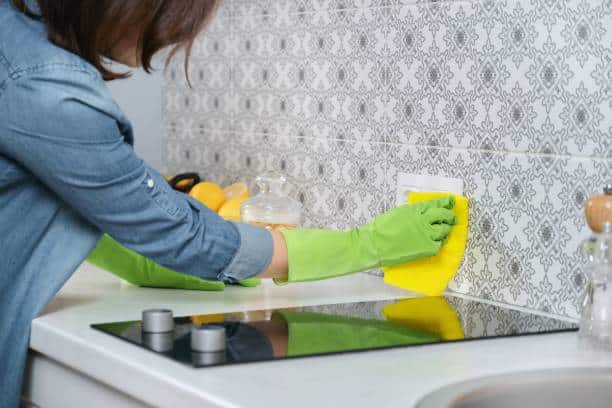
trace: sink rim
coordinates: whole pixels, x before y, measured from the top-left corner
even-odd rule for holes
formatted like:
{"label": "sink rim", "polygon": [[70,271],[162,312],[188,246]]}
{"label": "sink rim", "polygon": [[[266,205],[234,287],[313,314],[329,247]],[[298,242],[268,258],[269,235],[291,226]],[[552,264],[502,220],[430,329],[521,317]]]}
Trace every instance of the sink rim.
{"label": "sink rim", "polygon": [[528,370],[522,371],[517,371],[474,378],[469,380],[453,383],[436,389],[430,392],[418,401],[415,408],[442,408],[451,407],[455,404],[473,395],[477,394],[485,388],[501,387],[506,388],[523,385],[544,380],[548,382],[567,380],[573,378],[589,378],[586,376],[609,377],[612,381],[612,367],[594,366],[587,366],[583,367],[566,367]]}

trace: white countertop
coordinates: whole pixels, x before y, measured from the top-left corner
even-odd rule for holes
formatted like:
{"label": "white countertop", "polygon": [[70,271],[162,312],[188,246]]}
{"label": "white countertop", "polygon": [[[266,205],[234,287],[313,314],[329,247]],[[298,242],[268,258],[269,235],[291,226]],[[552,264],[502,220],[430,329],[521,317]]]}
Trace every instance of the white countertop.
{"label": "white countertop", "polygon": [[586,350],[580,346],[575,333],[554,334],[437,345],[222,367],[195,369],[180,364],[90,328],[90,324],[126,320],[139,320],[141,310],[154,307],[167,307],[174,311],[175,316],[345,302],[388,299],[411,296],[406,292],[386,285],[378,278],[364,273],[327,281],[278,287],[269,281],[257,288],[228,287],[224,292],[200,292],[144,289],[124,285],[112,276],[85,263],[40,317],[33,322],[31,340],[32,349],[135,398],[156,406],[196,407],[209,406],[240,407],[266,407],[279,406],[304,407],[336,405],[358,407],[412,406],[427,393],[449,383],[495,374],[543,368],[604,366],[612,367],[612,353]]}

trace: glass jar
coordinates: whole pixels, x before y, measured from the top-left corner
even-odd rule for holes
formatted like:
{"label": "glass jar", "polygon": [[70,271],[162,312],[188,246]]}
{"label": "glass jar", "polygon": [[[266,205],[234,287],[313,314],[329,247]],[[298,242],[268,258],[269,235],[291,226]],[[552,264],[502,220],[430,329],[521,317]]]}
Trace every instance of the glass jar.
{"label": "glass jar", "polygon": [[266,174],[256,178],[255,183],[259,191],[256,195],[242,204],[241,209],[241,217],[243,222],[263,227],[269,230],[282,230],[298,228],[301,225],[303,208],[300,203],[289,196],[290,186],[285,176],[277,174]]}

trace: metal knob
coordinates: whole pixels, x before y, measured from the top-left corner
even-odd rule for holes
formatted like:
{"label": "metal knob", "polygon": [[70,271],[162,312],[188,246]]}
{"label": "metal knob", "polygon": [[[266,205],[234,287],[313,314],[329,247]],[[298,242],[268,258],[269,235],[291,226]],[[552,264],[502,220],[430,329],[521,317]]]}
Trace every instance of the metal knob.
{"label": "metal knob", "polygon": [[146,333],[161,333],[172,332],[174,329],[173,311],[166,309],[149,309],[142,312],[142,331]]}
{"label": "metal knob", "polygon": [[226,347],[226,333],[224,325],[214,324],[210,324],[201,326],[197,325],[193,326],[191,332],[191,350],[202,353],[210,353],[223,351]]}

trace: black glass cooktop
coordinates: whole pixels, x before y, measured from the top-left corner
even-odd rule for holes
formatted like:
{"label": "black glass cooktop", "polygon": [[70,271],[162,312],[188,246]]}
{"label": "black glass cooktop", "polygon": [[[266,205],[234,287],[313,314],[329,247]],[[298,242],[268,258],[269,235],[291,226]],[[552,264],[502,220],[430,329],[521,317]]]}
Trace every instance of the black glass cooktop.
{"label": "black glass cooktop", "polygon": [[556,319],[504,308],[471,300],[448,296],[449,297],[415,298],[251,311],[237,313],[209,314],[170,318],[163,324],[154,324],[151,330],[150,322],[134,321],[94,324],[93,328],[193,367],[203,367],[380,349],[423,345],[479,339],[548,333],[578,330],[575,324]]}

